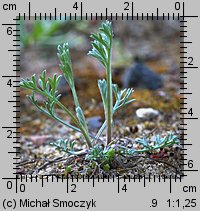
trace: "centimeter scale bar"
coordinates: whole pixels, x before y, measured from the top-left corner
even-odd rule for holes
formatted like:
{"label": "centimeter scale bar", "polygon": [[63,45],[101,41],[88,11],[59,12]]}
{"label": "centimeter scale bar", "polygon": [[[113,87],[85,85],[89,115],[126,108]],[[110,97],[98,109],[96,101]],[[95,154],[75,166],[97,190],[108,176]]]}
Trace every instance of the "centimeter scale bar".
{"label": "centimeter scale bar", "polygon": [[[184,14],[184,1],[183,4],[183,13],[181,16],[178,12],[177,17],[173,12],[172,15],[165,13],[159,14],[159,8],[156,9],[156,13],[141,13],[140,17],[138,12],[135,17],[133,7],[133,3],[132,1],[131,14],[127,13],[126,14],[122,13],[120,14],[118,13],[114,14],[108,12],[108,8],[105,9],[106,15],[95,13],[88,14],[88,13],[83,14],[83,4],[81,1],[81,19],[97,19],[101,18],[101,20],[109,18],[114,18],[117,20],[118,18],[130,20],[130,19],[135,20],[160,20],[161,18],[164,20],[178,19],[180,22],[185,23],[187,22],[186,18],[196,18],[199,16],[189,16]],[[118,178],[120,177],[112,178],[108,177],[101,180],[107,180],[108,182],[112,180],[113,182],[117,180],[118,186],[118,193],[119,189],[120,180],[124,179],[124,181],[137,181],[141,182],[143,179],[144,187],[146,186],[146,181],[152,181],[154,182],[163,180],[165,183],[169,178],[170,184],[170,193],[171,191],[172,179],[176,181],[182,181],[182,177],[187,176],[183,174],[179,177],[175,176],[175,178],[170,177],[168,178],[164,177],[163,179],[159,174],[159,177],[157,178],[151,175],[147,176],[141,176],[132,178]],[[67,15],[66,13],[62,14],[57,12],[57,10],[55,7],[54,13],[49,13],[49,16],[47,13],[41,14],[43,13],[34,13],[35,20],[42,19],[44,15],[45,21],[47,17],[53,20],[62,19],[63,17],[66,19]],[[57,182],[61,180],[62,182],[66,180],[68,185],[69,178],[67,178],[56,176],[42,176],[41,181],[42,179],[42,188],[44,185],[44,181],[48,181],[50,177],[52,182],[55,180]],[[15,180],[17,185],[17,181],[19,180],[22,182],[23,180],[27,181],[29,179],[27,175],[21,175],[15,172],[16,177],[1,178],[8,180]],[[12,20],[21,20],[21,18],[30,20],[32,16],[31,15],[31,4],[29,1],[28,18],[26,13],[23,14],[19,13],[18,17]],[[12,147],[17,150],[14,152],[9,152],[17,155],[13,159],[17,160],[20,159],[19,152],[20,147]],[[96,180],[100,182],[100,178],[95,179],[94,178],[85,178],[83,175],[82,182],[89,181],[93,180],[93,187]],[[182,49],[181,53],[184,54],[180,58],[186,59],[187,57],[183,56],[188,52],[184,50],[188,46],[181,46],[180,49]],[[181,66],[180,69],[198,69],[198,66]],[[70,20],[78,18],[78,16],[75,12],[74,14],[70,13],[68,16],[70,17]],[[21,25],[18,23],[7,23],[1,25],[5,26],[16,26]],[[180,117],[181,120],[194,120],[199,118],[193,117],[194,118],[189,117]],[[13,126],[1,127],[7,129],[18,129],[21,127],[16,125],[17,126]],[[198,171],[197,169],[182,169],[183,172],[193,172]],[[18,78],[21,76],[19,75],[14,76],[12,75],[1,76],[7,78]],[[37,182],[39,178],[38,176],[33,177],[31,174],[30,178],[31,182],[34,180]],[[188,31],[184,30],[179,31],[184,34],[180,36],[185,38]],[[20,53],[20,49],[7,49],[11,52],[16,52]],[[190,44],[193,42],[187,41],[182,41],[179,43],[184,44]],[[182,92],[179,94],[187,95],[191,95],[191,92]],[[193,145],[188,143],[182,143],[182,146],[188,146]],[[17,165],[21,163],[15,162],[16,167],[13,169],[17,170],[18,169]],[[21,60],[16,58],[12,62],[18,62]],[[19,42],[21,39],[16,39],[12,42]],[[188,125],[185,123],[180,123],[184,127]],[[186,25],[181,25],[181,28],[186,28]],[[19,47],[21,46],[16,44],[12,47]],[[78,182],[81,178],[74,178]],[[19,141],[16,140],[15,144],[19,144]],[[15,58],[16,57],[21,55],[14,54]],[[184,103],[182,104],[188,104],[184,101],[187,99],[183,99]],[[186,74],[187,72],[185,71],[180,73]],[[180,130],[187,130],[187,128],[183,128]],[[182,87],[183,90],[187,89],[186,87]],[[8,101],[11,102],[21,102],[19,101]],[[183,82],[183,85],[187,85],[187,83]],[[21,111],[14,110],[16,113]],[[14,116],[16,119],[21,117]],[[20,66],[15,63],[14,66]],[[21,70],[12,70],[16,72]],[[15,88],[20,87],[16,85]],[[183,158],[184,161],[188,159]],[[18,139],[20,137],[14,137]],[[15,30],[16,31],[20,32],[19,30]],[[15,36],[18,37],[17,33]],[[187,155],[186,153],[182,155]],[[184,163],[182,165],[186,166]],[[17,90],[14,91],[18,92]]]}

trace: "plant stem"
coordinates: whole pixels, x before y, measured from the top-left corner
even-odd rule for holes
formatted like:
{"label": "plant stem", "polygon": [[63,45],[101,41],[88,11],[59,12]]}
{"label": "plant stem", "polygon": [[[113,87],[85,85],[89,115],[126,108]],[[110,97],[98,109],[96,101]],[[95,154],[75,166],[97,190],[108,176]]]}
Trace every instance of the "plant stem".
{"label": "plant stem", "polygon": [[75,125],[79,128],[80,128],[81,131],[86,140],[86,142],[89,148],[92,148],[92,144],[91,140],[89,136],[85,130],[82,126],[74,116],[63,104],[53,97],[46,92],[43,92],[39,89],[35,90],[40,94],[50,98],[61,108],[70,116]]}
{"label": "plant stem", "polygon": [[92,143],[89,136],[85,130],[86,129],[82,127],[82,126],[73,115],[63,104],[58,101],[55,102],[59,105],[57,106],[59,106],[70,115],[70,116],[74,122],[80,129],[82,133],[86,140],[87,144],[89,148],[92,148]]}
{"label": "plant stem", "polygon": [[77,94],[76,91],[74,83],[72,88],[71,86],[71,89],[74,100],[75,104],[75,107],[80,107]]}
{"label": "plant stem", "polygon": [[112,40],[111,38],[110,45],[110,51],[108,51],[108,62],[106,70],[107,84],[107,101],[108,99],[107,106],[107,114],[106,112],[107,118],[106,116],[107,122],[107,144],[108,146],[111,141],[112,137],[112,128],[113,106],[112,88],[112,80],[111,63],[112,47]]}
{"label": "plant stem", "polygon": [[107,123],[106,119],[103,124],[96,135],[94,139],[97,140],[98,140],[101,135],[106,127]]}
{"label": "plant stem", "polygon": [[[76,131],[81,133],[82,131],[78,128],[66,122],[58,117],[58,116],[51,114],[47,111],[40,107],[39,105],[35,104],[34,104],[40,111],[49,117],[54,119],[64,125]],[[94,139],[95,139],[95,136],[89,133],[89,136]],[[102,141],[99,139],[98,139],[98,140]]]}
{"label": "plant stem", "polygon": [[59,105],[57,106],[59,106],[70,115],[70,116],[74,122],[80,129],[82,133],[86,140],[88,147],[91,148],[92,146],[92,144],[89,136],[85,130],[82,126],[73,115],[63,104],[58,101],[55,102]]}
{"label": "plant stem", "polygon": [[[96,140],[98,140],[101,135],[106,127],[107,125],[107,120],[105,120],[98,132],[95,137]],[[114,113],[118,108],[119,103],[120,102],[116,101],[114,106],[113,109],[113,115]]]}

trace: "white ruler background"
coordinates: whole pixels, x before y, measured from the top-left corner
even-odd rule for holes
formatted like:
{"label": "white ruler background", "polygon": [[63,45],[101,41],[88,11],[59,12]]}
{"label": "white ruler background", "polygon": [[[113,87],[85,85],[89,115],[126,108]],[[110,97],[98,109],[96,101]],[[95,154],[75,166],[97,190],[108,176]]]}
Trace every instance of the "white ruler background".
{"label": "white ruler background", "polygon": [[[66,210],[66,208],[58,207],[52,202],[65,201],[90,201],[96,201],[92,208],[90,203],[89,210],[120,210],[124,209],[133,210],[137,209],[142,210],[151,210],[155,209],[160,210],[178,209],[180,210],[184,209],[199,210],[200,204],[199,183],[199,172],[187,172],[187,176],[181,182],[169,181],[144,182],[126,182],[120,181],[120,184],[116,185],[118,181],[112,182],[102,181],[96,184],[94,189],[91,183],[79,181],[78,183],[70,181],[59,182],[45,181],[38,180],[38,182],[27,180],[19,181],[1,179],[0,193],[1,203],[1,210],[13,210],[16,204],[16,210],[31,209],[37,209],[33,207],[25,208],[19,208],[20,199],[34,200],[36,199],[50,201],[48,210],[53,210],[56,208],[62,210]],[[1,24],[10,24],[14,23],[13,19],[19,14],[32,15],[39,14],[52,13],[52,17],[55,13],[70,13],[85,16],[85,13],[101,14],[105,15],[110,13],[127,14],[124,10],[124,2],[133,3],[129,1],[82,0],[82,10],[75,11],[73,8],[75,2],[81,3],[77,0],[44,1],[38,0],[30,1],[25,0],[9,1],[3,0],[0,4],[1,40],[0,38],[1,46],[1,67],[0,71],[1,75],[16,75],[13,72],[13,52],[7,50],[13,48],[13,37],[7,35],[6,31],[8,26]],[[179,11],[183,15],[180,11],[175,10],[175,6],[176,2],[180,2],[180,6],[185,1],[185,20],[187,20],[187,37],[184,41],[192,41],[187,50],[187,56],[192,56],[196,67],[200,67],[199,52],[200,41],[199,37],[200,29],[199,18],[187,17],[188,16],[199,16],[200,1],[196,0],[191,1],[187,0],[183,1],[167,1],[153,0],[149,1],[141,0],[134,0],[134,15],[150,14],[154,13],[155,17],[158,11],[160,15],[169,13],[177,15]],[[7,129],[2,127],[10,126],[16,127],[13,123],[13,104],[8,103],[13,95],[13,90],[6,86],[6,79],[1,77],[0,89],[1,95],[1,107],[0,111],[1,121],[1,139],[0,156],[1,168],[0,170],[1,178],[13,178],[13,161],[12,156],[7,152],[13,150],[13,143],[7,139]],[[192,159],[196,170],[200,167],[199,157],[200,144],[199,137],[199,120],[191,120],[189,119],[184,121],[187,123],[187,140],[193,144],[187,151],[187,159]],[[199,108],[200,104],[199,93],[199,83],[200,73],[198,68],[187,70],[187,92],[192,92],[192,95],[188,96],[187,106],[192,107],[196,117],[199,118]],[[16,4],[18,10],[4,10],[7,8],[12,8],[12,4]],[[71,192],[72,188],[71,184],[76,184],[76,192]],[[127,192],[121,191],[124,184],[127,184]],[[67,208],[72,210],[79,209],[87,210],[87,203],[85,208]],[[131,16],[133,11],[128,11]],[[29,1],[31,4],[31,8],[29,8]],[[36,208],[42,210],[46,208]],[[42,181],[44,183],[42,189]]]}

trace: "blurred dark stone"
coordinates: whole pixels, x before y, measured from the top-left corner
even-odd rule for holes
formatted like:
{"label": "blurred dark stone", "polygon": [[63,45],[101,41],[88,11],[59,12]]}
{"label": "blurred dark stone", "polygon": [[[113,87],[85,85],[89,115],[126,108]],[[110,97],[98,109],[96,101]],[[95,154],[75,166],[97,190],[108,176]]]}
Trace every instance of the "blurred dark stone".
{"label": "blurred dark stone", "polygon": [[144,63],[138,60],[133,66],[125,70],[122,80],[122,84],[124,88],[132,87],[135,88],[144,88],[152,90],[155,90],[163,86],[163,80],[160,75],[159,75],[143,64]]}
{"label": "blurred dark stone", "polygon": [[59,94],[61,94],[61,96],[65,96],[70,93],[69,86],[64,76],[62,76],[58,84],[58,85],[57,89]]}
{"label": "blurred dark stone", "polygon": [[[62,97],[68,95],[70,92],[71,94],[71,91],[67,81],[66,80],[64,76],[62,76],[58,84],[57,88],[59,95],[60,93]],[[74,76],[74,81],[76,88],[77,91],[79,87],[78,85],[81,85],[80,81],[76,78]]]}
{"label": "blurred dark stone", "polygon": [[102,118],[99,116],[95,116],[87,118],[87,122],[89,130],[92,132],[94,130],[95,130],[99,129],[102,125]]}

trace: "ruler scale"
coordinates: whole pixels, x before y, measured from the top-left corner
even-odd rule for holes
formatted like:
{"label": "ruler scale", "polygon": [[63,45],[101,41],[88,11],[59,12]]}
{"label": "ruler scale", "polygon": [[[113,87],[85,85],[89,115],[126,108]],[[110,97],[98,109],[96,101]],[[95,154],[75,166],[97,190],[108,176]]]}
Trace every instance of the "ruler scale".
{"label": "ruler scale", "polygon": [[[153,1],[152,5],[140,4],[139,1],[123,1],[116,3],[118,12],[116,12],[113,5],[103,4],[99,1],[100,7],[88,7],[95,2],[85,1],[71,1],[67,2],[63,1],[58,2],[58,6],[49,4],[45,10],[39,6],[39,2],[29,1],[13,1],[13,3],[1,2],[2,15],[1,22],[1,33],[6,34],[5,41],[7,45],[4,49],[9,57],[6,64],[7,71],[1,72],[1,80],[2,85],[1,89],[9,92],[3,95],[4,106],[7,106],[6,111],[9,118],[3,118],[1,129],[2,145],[3,151],[7,151],[1,159],[3,162],[7,162],[8,167],[4,168],[10,172],[2,172],[1,185],[3,191],[1,194],[1,209],[12,209],[23,210],[19,205],[25,203],[25,209],[32,208],[28,200],[43,199],[49,206],[50,210],[56,208],[65,209],[76,208],[76,204],[81,208],[94,210],[111,209],[120,210],[124,202],[124,208],[152,210],[154,208],[159,208],[164,210],[175,209],[183,209],[199,210],[199,182],[197,179],[199,174],[197,162],[199,162],[193,154],[194,147],[199,146],[198,139],[198,134],[190,126],[198,125],[199,119],[197,111],[193,110],[195,103],[190,99],[193,99],[193,91],[197,93],[197,90],[190,89],[191,83],[191,74],[199,75],[199,70],[197,58],[190,54],[196,43],[190,37],[191,33],[199,33],[197,29],[193,32],[191,31],[190,24],[195,21],[199,21],[199,16],[186,8],[196,8],[199,6],[197,1],[192,5],[187,1],[174,1],[166,3],[171,6],[169,10],[164,6],[158,6],[160,1]],[[17,130],[20,129],[20,92],[19,88],[20,74],[20,30],[16,27],[20,25],[17,21],[22,20],[60,20],[62,19],[67,20],[68,16],[72,20],[106,20],[109,18],[113,20],[135,21],[140,20],[154,21],[159,20],[167,21],[178,20],[180,23],[179,29],[180,35],[179,51],[180,55],[180,78],[183,80],[180,83],[181,104],[180,102],[180,122],[179,127],[182,149],[182,175],[168,178],[161,175],[157,177],[150,175],[142,175],[138,177],[130,178],[110,177],[99,179],[85,177],[79,178],[66,178],[52,175],[39,177],[35,176],[20,175],[16,172],[19,168],[20,150],[19,144],[20,134]],[[191,133],[196,139],[194,143],[190,139]],[[109,194],[116,196],[109,201]],[[80,207],[81,201],[85,201],[84,207]],[[143,5],[144,10],[138,9],[139,5]],[[108,207],[105,206],[104,202],[108,203]],[[189,115],[190,110],[194,115]],[[143,201],[140,197],[144,194]],[[38,210],[43,210],[42,206]],[[7,88],[6,84],[11,86]],[[23,202],[22,198],[27,200]],[[66,8],[62,8],[65,4]]]}

